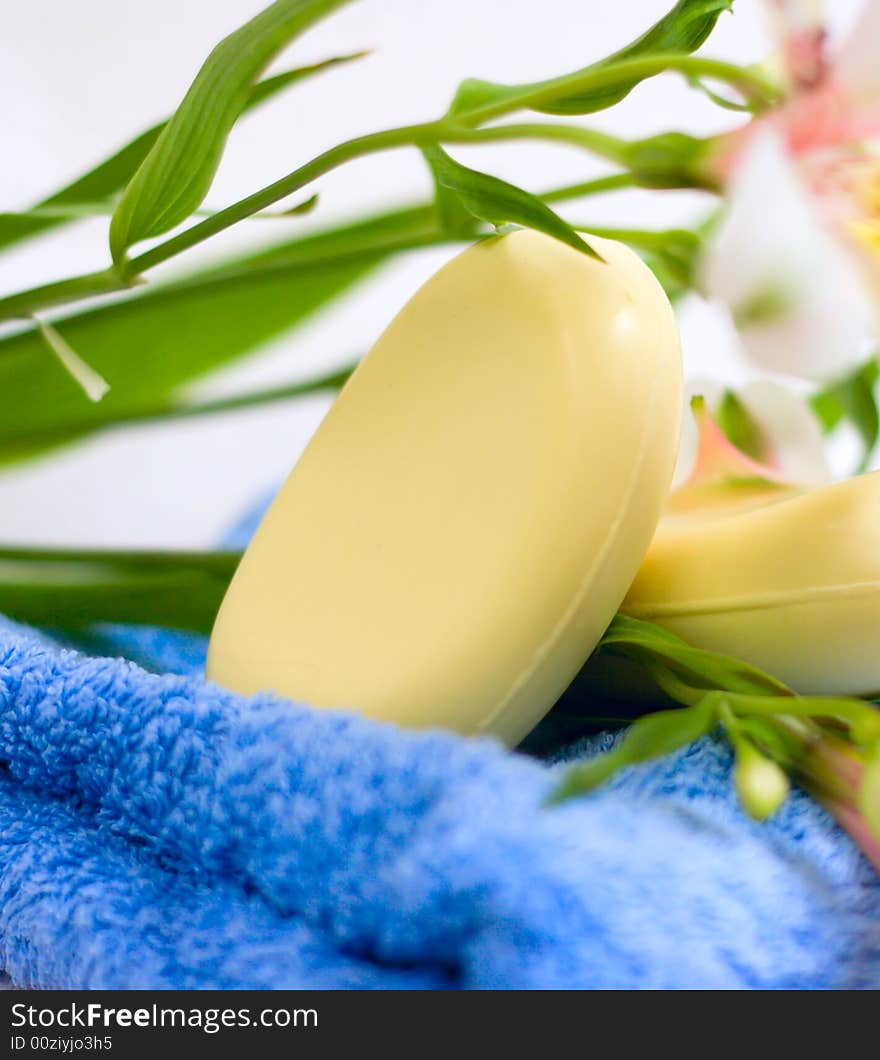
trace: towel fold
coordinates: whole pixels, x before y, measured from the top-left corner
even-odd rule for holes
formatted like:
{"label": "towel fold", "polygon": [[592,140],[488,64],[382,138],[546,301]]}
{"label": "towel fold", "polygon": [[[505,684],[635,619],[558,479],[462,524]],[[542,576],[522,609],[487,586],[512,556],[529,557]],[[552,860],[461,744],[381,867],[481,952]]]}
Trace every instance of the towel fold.
{"label": "towel fold", "polygon": [[[711,739],[671,759],[625,774],[605,791],[550,811],[540,805],[558,768],[505,750],[488,740],[464,740],[448,734],[404,732],[341,712],[315,711],[264,695],[245,700],[189,675],[154,674],[121,659],[87,657],[5,622],[0,627],[0,960],[16,984],[57,988],[480,987],[831,987],[880,985],[880,885],[858,851],[817,806],[797,793],[775,821],[760,827],[743,818],[730,791],[728,752]],[[188,670],[200,641],[166,633],[137,638],[140,660],[159,667],[166,656]],[[590,752],[592,744],[567,749],[566,758]]]}
{"label": "towel fold", "polygon": [[[593,796],[548,811],[541,805],[562,762],[592,753],[614,740],[608,735],[556,749],[554,764],[507,751],[492,741],[404,731],[342,712],[316,711],[266,695],[245,699],[203,682],[205,638],[152,629],[102,627],[71,641],[0,620],[0,964],[19,986],[58,988],[295,988],[880,987],[880,883],[856,847],[812,800],[797,791],[774,820],[760,827],[744,817],[731,790],[729,750],[714,740],[624,774]],[[244,544],[260,512],[241,523],[231,543]],[[532,746],[551,747],[557,729],[550,724]]]}

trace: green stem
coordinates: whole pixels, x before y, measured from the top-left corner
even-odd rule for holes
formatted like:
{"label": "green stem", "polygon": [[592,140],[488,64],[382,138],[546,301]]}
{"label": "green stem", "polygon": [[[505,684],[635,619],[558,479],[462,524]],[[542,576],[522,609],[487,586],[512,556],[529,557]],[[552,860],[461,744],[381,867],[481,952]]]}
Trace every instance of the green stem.
{"label": "green stem", "polygon": [[535,84],[522,86],[520,90],[455,117],[458,122],[472,126],[480,125],[522,108],[538,110],[562,97],[591,93],[632,81],[637,82],[668,71],[678,72],[687,77],[702,76],[732,85],[759,106],[767,106],[777,101],[779,88],[760,73],[726,62],[697,56],[677,54],[660,55],[635,58],[593,67]]}
{"label": "green stem", "polygon": [[122,268],[126,276],[135,276],[206,240],[238,222],[272,205],[344,163],[374,153],[397,147],[427,144],[437,141],[441,137],[443,122],[427,122],[383,131],[351,139],[324,152],[293,172],[198,223],[176,236],[127,261]]}
{"label": "green stem", "polygon": [[[0,320],[30,317],[37,309],[71,303],[86,297],[133,287],[133,281],[125,281],[112,269],[26,290],[0,300]],[[399,211],[401,219],[405,221],[407,234],[395,230],[390,239],[384,232],[379,240],[366,241],[360,238],[351,246],[348,242],[336,252],[330,254],[322,253],[321,263],[354,253],[359,254],[378,249],[410,249],[436,242],[445,237],[433,214],[433,204],[425,203],[418,206]],[[634,186],[636,181],[630,173],[618,173],[549,190],[543,197],[549,203],[585,197]],[[344,225],[344,231],[351,229],[352,224]],[[220,215],[215,213],[209,220]]]}
{"label": "green stem", "polygon": [[30,316],[34,311],[131,286],[140,274],[201,243],[242,220],[265,209],[342,164],[373,153],[402,146],[421,146],[437,142],[455,143],[522,138],[554,139],[577,144],[619,161],[625,148],[623,141],[594,131],[535,123],[476,131],[475,127],[523,108],[539,109],[562,96],[596,91],[630,81],[636,82],[669,70],[691,76],[706,76],[735,86],[749,98],[766,105],[776,100],[776,88],[758,73],[726,62],[687,55],[672,54],[637,58],[591,68],[516,90],[500,99],[449,118],[394,128],[356,137],[329,149],[291,173],[113,269],[87,274],[14,294],[0,300],[0,321]]}
{"label": "green stem", "polygon": [[518,140],[522,139],[564,143],[584,149],[599,156],[618,163],[624,163],[631,143],[600,131],[567,124],[533,122],[501,125],[478,129],[454,128],[446,132],[442,138],[443,142],[467,144]]}
{"label": "green stem", "polygon": [[552,189],[539,196],[547,204],[576,199],[606,192],[636,187],[638,182],[632,173],[624,172],[593,179],[588,181],[571,184]]}
{"label": "green stem", "polygon": [[75,277],[38,286],[0,299],[0,320],[29,318],[35,311],[73,302],[83,298],[118,292],[134,286],[137,280],[124,277],[112,268],[85,274]]}
{"label": "green stem", "polygon": [[104,563],[140,569],[166,569],[170,566],[202,569],[231,576],[241,558],[241,550],[156,550],[81,548],[77,549],[48,547],[5,545],[0,544],[0,562]]}
{"label": "green stem", "polygon": [[782,699],[778,697],[769,697],[729,693],[730,702],[737,713],[744,715],[771,716],[775,714],[783,714],[795,717],[830,719],[848,728],[854,741],[860,744],[870,744],[880,739],[880,710],[872,704],[853,698],[848,699],[831,697],[793,697]]}
{"label": "green stem", "polygon": [[[140,423],[151,424],[236,411],[340,389],[357,365],[352,364],[332,373],[312,379],[278,385],[222,398],[190,402],[178,405],[158,404],[152,407],[107,411],[107,417],[93,424],[85,425],[85,429],[105,430]],[[74,421],[69,423],[52,424],[52,428],[14,435],[11,440],[18,451],[26,451],[32,447],[36,449],[75,437],[84,431],[83,421]],[[4,553],[0,547],[0,560]]]}
{"label": "green stem", "polygon": [[625,243],[643,250],[667,251],[671,243],[677,240],[685,240],[692,241],[695,250],[699,244],[698,237],[690,230],[684,229],[650,230],[613,227],[578,223],[571,226],[577,231]]}

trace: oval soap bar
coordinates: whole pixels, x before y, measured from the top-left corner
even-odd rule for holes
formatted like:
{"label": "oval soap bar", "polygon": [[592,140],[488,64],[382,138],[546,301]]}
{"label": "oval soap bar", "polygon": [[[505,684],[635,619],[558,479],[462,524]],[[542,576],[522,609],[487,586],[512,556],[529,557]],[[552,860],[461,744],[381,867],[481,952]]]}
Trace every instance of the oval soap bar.
{"label": "oval soap bar", "polygon": [[591,652],[623,598],[648,547],[669,488],[677,448],[682,395],[679,341],[671,307],[652,273],[631,250],[613,242],[591,239],[604,263],[532,231],[519,231],[474,245],[446,265],[405,306],[349,380],[262,521],[225,596],[211,639],[207,675],[235,692],[271,690],[320,707],[342,707],[406,726],[450,728],[466,734],[490,731],[511,744],[522,738],[554,704]]}
{"label": "oval soap bar", "polygon": [[805,491],[780,491],[780,499],[719,516],[712,508],[665,516],[621,608],[626,614],[662,625],[694,646],[738,657],[766,671],[802,695],[875,695],[880,689],[880,661],[877,650],[880,602],[880,471]]}

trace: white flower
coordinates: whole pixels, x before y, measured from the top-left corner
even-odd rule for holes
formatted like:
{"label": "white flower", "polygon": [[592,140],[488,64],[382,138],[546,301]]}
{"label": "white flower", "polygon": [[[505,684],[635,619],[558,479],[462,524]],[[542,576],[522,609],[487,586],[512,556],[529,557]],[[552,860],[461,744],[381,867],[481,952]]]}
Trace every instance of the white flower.
{"label": "white flower", "polygon": [[750,358],[766,368],[810,379],[834,379],[863,360],[877,340],[880,299],[880,0],[869,0],[844,46],[831,52],[820,4],[806,0],[767,0],[781,43],[789,95],[783,105],[719,140],[711,166],[728,191],[727,214],[710,244],[701,273],[706,293],[728,305]]}

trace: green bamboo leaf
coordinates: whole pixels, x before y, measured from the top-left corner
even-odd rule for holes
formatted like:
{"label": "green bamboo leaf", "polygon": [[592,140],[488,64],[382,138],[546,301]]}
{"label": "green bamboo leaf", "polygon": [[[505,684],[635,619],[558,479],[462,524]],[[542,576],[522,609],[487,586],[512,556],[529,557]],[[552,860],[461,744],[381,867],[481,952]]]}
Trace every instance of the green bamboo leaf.
{"label": "green bamboo leaf", "polygon": [[22,622],[76,630],[97,621],[141,623],[208,633],[240,557],[240,552],[201,553],[44,550],[1,548],[0,553],[0,611]]}
{"label": "green bamboo leaf", "polygon": [[278,0],[218,44],[209,55],[180,105],[129,182],[114,213],[110,228],[110,248],[115,261],[121,260],[129,247],[138,241],[164,233],[186,219],[201,204],[210,187],[232,127],[247,105],[254,81],[277,53],[301,32],[350,0]]}
{"label": "green bamboo leaf", "polygon": [[[355,362],[320,376],[303,379],[214,399],[200,400],[181,400],[171,395],[158,399],[153,405],[114,409],[101,421],[100,429],[105,430],[137,424],[155,424],[246,410],[317,394],[338,392],[356,368]],[[16,437],[13,449],[4,453],[0,450],[0,463],[14,459],[14,455],[31,456],[77,439],[84,433],[82,423],[75,420],[71,422],[58,421],[50,428],[36,429],[32,434],[20,433]]]}
{"label": "green bamboo leaf", "polygon": [[[558,115],[588,114],[610,107],[626,97],[639,82],[623,75],[619,83],[583,93],[568,93],[563,78],[526,85],[511,86],[468,78],[458,89],[449,112],[451,116],[460,117],[484,107],[517,99],[531,89],[536,95],[559,82],[559,94],[551,100],[546,100],[531,108],[542,113]],[[636,58],[669,53],[688,54],[700,47],[708,37],[721,14],[732,9],[732,0],[680,0],[665,16],[638,39],[606,58],[585,68],[580,72],[594,71]]]}
{"label": "green bamboo leaf", "polygon": [[[113,207],[112,199],[126,185],[151,150],[167,122],[161,122],[141,134],[75,181],[49,196],[30,211],[0,213],[0,250],[73,221],[99,213],[111,215]],[[330,58],[317,63],[289,70],[260,81],[252,88],[244,109],[248,111],[269,100],[286,87],[336,66],[359,59],[369,53],[363,51]]]}
{"label": "green bamboo leaf", "polygon": [[717,724],[719,699],[711,693],[693,707],[660,711],[642,717],[629,728],[621,743],[611,751],[578,764],[565,771],[561,780],[550,796],[549,802],[555,804],[592,791],[619,770],[655,758],[662,757],[690,744],[713,730]]}
{"label": "green bamboo leaf", "polygon": [[47,354],[40,336],[33,330],[0,338],[0,465],[38,455],[100,428],[153,415],[176,404],[175,393],[180,386],[251,353],[271,339],[294,329],[335,298],[367,278],[390,253],[440,241],[431,205],[376,216],[351,225],[284,242],[259,253],[231,259],[173,283],[147,288],[117,303],[74,314],[55,322],[67,340],[113,387],[98,406],[85,401],[79,388],[61,372],[47,370]]}
{"label": "green bamboo leaf", "polygon": [[463,207],[476,218],[498,227],[508,224],[516,224],[542,232],[590,256],[601,260],[600,256],[563,220],[538,197],[498,178],[466,167],[455,161],[440,146],[433,146],[422,150],[432,169],[437,184],[448,192],[455,194]]}
{"label": "green bamboo leaf", "polygon": [[[612,65],[627,60],[650,55],[672,53],[689,54],[697,50],[708,38],[722,13],[732,10],[733,0],[681,0],[657,23],[639,38],[597,64],[595,68]],[[639,82],[629,81],[601,91],[561,99],[541,108],[543,112],[553,114],[585,114],[608,108],[626,97]]]}
{"label": "green bamboo leaf", "polygon": [[459,193],[446,187],[434,162],[431,149],[423,149],[422,153],[430,169],[435,191],[435,205],[438,221],[442,230],[454,238],[471,238],[477,234],[479,227],[478,221],[471,210],[466,208]]}
{"label": "green bamboo leaf", "polygon": [[729,698],[730,704],[736,713],[745,716],[770,717],[785,715],[794,717],[827,720],[847,729],[852,742],[862,746],[874,746],[880,741],[880,711],[874,704],[855,698],[812,696],[778,697],[753,694],[730,693]]}

